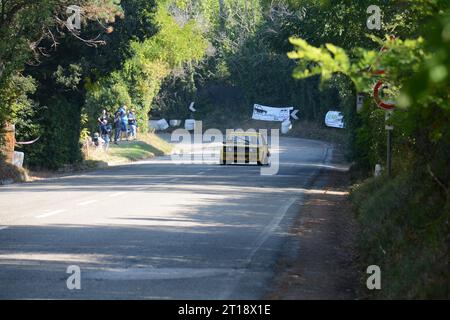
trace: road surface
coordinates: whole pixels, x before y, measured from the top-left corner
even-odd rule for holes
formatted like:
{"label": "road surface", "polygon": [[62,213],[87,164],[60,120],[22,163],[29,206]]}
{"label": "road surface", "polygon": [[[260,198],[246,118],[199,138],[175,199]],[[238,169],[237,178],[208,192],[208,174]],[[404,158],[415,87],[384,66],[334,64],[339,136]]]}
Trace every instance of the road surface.
{"label": "road surface", "polygon": [[[279,150],[280,162],[279,174],[272,176],[262,176],[258,166],[222,166],[214,164],[176,164],[168,157],[133,164],[105,168],[81,174],[32,183],[0,186],[0,298],[6,299],[261,299],[270,285],[275,265],[287,231],[295,216],[301,213],[300,207],[306,190],[320,169],[326,165],[332,151],[329,145],[316,141],[281,137]],[[81,273],[81,289],[68,290],[66,282],[69,276],[66,269],[72,265],[79,266]]]}

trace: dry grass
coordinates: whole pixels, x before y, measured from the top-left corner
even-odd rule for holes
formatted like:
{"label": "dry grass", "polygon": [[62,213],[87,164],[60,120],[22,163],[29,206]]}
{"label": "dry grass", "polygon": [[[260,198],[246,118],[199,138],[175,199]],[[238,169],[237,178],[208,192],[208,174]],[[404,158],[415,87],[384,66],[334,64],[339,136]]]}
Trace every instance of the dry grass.
{"label": "dry grass", "polygon": [[105,150],[102,148],[89,148],[89,150],[85,152],[85,158],[88,164],[94,164],[105,163],[108,165],[124,163],[148,159],[158,156],[170,154],[172,147],[171,145],[154,134],[150,134],[139,137],[139,141],[121,141],[116,145],[111,142],[109,149]]}
{"label": "dry grass", "polygon": [[22,168],[17,167],[13,165],[0,160],[0,184],[16,182],[24,182],[29,181],[29,178],[27,170]]}

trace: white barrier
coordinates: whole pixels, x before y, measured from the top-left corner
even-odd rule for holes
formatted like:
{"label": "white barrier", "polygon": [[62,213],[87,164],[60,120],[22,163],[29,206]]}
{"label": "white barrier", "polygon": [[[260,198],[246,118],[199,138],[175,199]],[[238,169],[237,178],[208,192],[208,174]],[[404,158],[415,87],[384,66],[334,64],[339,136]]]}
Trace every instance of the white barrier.
{"label": "white barrier", "polygon": [[181,125],[182,121],[183,120],[170,120],[169,122],[170,126],[174,127],[179,126]]}
{"label": "white barrier", "polygon": [[155,131],[166,130],[168,127],[169,129],[169,126],[168,122],[164,119],[159,119],[161,120],[149,120],[149,127],[152,129],[157,130]]}
{"label": "white barrier", "polygon": [[14,151],[13,160],[13,164],[18,167],[22,168],[23,166],[24,158],[24,154],[25,153],[21,152]]}
{"label": "white barrier", "polygon": [[283,134],[287,134],[292,128],[292,123],[288,120],[284,121],[283,121],[281,125],[281,133]]}
{"label": "white barrier", "polygon": [[159,130],[167,130],[165,129],[169,128],[169,124],[168,123],[165,119],[162,119],[158,121]]}
{"label": "white barrier", "polygon": [[189,131],[194,130],[195,128],[195,120],[193,119],[186,119],[185,122],[185,129]]}
{"label": "white barrier", "polygon": [[148,121],[149,128],[156,130],[159,130],[158,120],[149,120],[149,123]]}
{"label": "white barrier", "polygon": [[344,119],[344,117],[342,113],[338,111],[328,111],[325,117],[325,125],[329,127],[338,128],[345,128]]}

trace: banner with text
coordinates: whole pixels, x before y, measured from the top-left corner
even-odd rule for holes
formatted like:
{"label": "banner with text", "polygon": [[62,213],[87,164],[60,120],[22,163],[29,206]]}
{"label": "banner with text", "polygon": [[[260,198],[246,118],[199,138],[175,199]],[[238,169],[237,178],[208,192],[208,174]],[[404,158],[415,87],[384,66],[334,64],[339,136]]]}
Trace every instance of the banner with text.
{"label": "banner with text", "polygon": [[252,119],[266,121],[277,121],[281,122],[289,120],[290,116],[290,111],[293,110],[293,107],[280,108],[264,106],[258,104],[254,104],[253,111]]}
{"label": "banner with text", "polygon": [[328,111],[325,117],[325,122],[326,126],[336,128],[344,128],[345,126],[344,121],[344,117],[342,113],[338,111]]}

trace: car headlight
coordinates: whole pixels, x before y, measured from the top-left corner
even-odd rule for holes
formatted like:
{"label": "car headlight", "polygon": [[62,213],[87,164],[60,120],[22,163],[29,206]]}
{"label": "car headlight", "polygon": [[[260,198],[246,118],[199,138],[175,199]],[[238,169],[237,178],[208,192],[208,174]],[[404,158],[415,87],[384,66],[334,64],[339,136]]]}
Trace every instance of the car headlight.
{"label": "car headlight", "polygon": [[253,148],[250,148],[249,151],[250,153],[254,153],[257,152],[257,149]]}
{"label": "car headlight", "polygon": [[225,149],[227,150],[225,151],[229,152],[233,152],[233,148],[231,147],[229,147]]}

